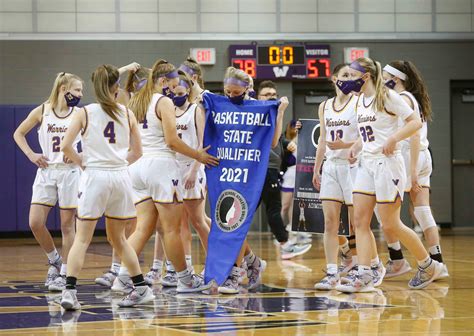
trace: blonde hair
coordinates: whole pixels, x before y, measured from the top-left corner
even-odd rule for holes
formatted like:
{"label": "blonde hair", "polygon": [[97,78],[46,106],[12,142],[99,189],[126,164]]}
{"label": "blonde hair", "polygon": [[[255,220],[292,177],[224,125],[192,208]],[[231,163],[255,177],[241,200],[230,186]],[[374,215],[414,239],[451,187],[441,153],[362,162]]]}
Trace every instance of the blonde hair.
{"label": "blonde hair", "polygon": [[106,64],[100,66],[93,72],[92,76],[92,80],[94,87],[95,95],[97,100],[101,107],[104,111],[108,115],[114,120],[120,123],[120,121],[118,118],[120,111],[118,103],[113,99],[111,97],[112,88],[116,85],[118,85],[119,77],[119,71],[115,66]]}
{"label": "blonde hair", "polygon": [[189,101],[193,101],[194,99],[194,97],[192,97],[192,81],[188,74],[187,73],[179,69],[177,70],[179,77],[180,82],[181,80],[185,82],[190,90],[189,96],[188,99]]}
{"label": "blonde hair", "polygon": [[224,82],[226,79],[233,78],[234,78],[244,82],[247,84],[247,87],[250,83],[250,77],[247,73],[242,70],[241,70],[231,66],[226,69],[224,77]]}
{"label": "blonde hair", "polygon": [[385,111],[385,102],[388,96],[389,89],[385,86],[382,75],[382,69],[380,63],[370,58],[358,58],[355,62],[359,63],[366,71],[370,76],[375,86],[375,97],[373,101],[376,111]]}
{"label": "blonde hair", "polygon": [[55,79],[50,95],[48,99],[45,103],[48,103],[53,107],[57,106],[59,102],[59,95],[60,89],[63,85],[66,87],[66,91],[69,89],[75,80],[79,81],[83,83],[82,79],[76,75],[71,73],[61,72],[62,73],[58,73]]}
{"label": "blonde hair", "polygon": [[201,67],[194,58],[190,57],[189,57],[183,62],[183,66],[184,65],[191,69],[197,77],[197,81],[199,85],[202,89],[205,89],[203,78],[203,72]]}
{"label": "blonde hair", "polygon": [[164,76],[169,73],[175,70],[175,66],[162,59],[160,59],[155,62],[148,76],[148,80],[144,87],[137,92],[130,100],[127,106],[132,110],[136,117],[138,122],[141,123],[144,121],[148,107],[152,98],[155,88],[155,84],[159,78]]}
{"label": "blonde hair", "polygon": [[130,71],[127,78],[125,86],[125,90],[129,93],[135,93],[137,89],[136,86],[139,82],[143,80],[148,78],[149,74],[151,71],[150,69],[142,67],[141,67],[135,72]]}

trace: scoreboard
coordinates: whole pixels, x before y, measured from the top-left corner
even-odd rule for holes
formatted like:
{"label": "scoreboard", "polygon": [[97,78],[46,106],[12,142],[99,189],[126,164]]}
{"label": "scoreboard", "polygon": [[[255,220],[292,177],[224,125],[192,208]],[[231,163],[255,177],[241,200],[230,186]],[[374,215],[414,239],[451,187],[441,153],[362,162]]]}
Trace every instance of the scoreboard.
{"label": "scoreboard", "polygon": [[329,45],[310,45],[296,44],[266,45],[253,44],[249,45],[229,45],[229,56],[231,65],[244,71],[255,79],[285,79],[289,80],[296,79],[309,79],[326,78],[330,77],[330,49]]}

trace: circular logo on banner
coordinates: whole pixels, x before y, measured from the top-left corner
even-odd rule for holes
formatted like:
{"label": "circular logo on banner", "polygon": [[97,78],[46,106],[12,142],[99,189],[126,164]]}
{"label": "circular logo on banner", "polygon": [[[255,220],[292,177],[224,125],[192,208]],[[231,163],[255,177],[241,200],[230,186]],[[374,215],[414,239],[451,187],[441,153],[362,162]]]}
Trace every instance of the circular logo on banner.
{"label": "circular logo on banner", "polygon": [[221,230],[227,232],[231,232],[237,229],[242,225],[245,220],[247,216],[248,210],[248,206],[246,201],[242,195],[236,191],[231,189],[227,189],[222,192],[218,198],[215,211],[215,218],[216,222]]}
{"label": "circular logo on banner", "polygon": [[318,145],[318,141],[320,136],[320,124],[319,124],[315,126],[312,131],[312,137],[311,135],[313,145],[317,150]]}

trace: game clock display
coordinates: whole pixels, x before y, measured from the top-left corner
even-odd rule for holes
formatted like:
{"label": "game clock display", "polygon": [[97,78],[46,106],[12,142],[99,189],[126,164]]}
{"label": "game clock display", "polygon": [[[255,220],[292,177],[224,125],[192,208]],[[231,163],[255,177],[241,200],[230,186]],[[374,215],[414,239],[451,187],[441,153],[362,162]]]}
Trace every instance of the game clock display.
{"label": "game clock display", "polygon": [[298,44],[264,45],[252,44],[250,45],[229,45],[229,52],[230,64],[235,67],[241,69],[255,79],[307,79],[326,78],[330,77],[330,49],[329,45],[308,45]]}

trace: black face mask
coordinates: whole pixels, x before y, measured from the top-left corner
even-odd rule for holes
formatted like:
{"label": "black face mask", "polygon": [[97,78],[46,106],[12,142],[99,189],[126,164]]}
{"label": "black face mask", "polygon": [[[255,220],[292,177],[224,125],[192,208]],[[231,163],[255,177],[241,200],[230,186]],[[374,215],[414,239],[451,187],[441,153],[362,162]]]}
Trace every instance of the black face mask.
{"label": "black face mask", "polygon": [[238,96],[229,97],[231,96],[227,95],[227,96],[231,102],[232,103],[238,105],[242,104],[244,101],[245,95],[245,91],[244,93]]}
{"label": "black face mask", "polygon": [[271,101],[277,101],[278,99],[273,97],[267,100]]}

